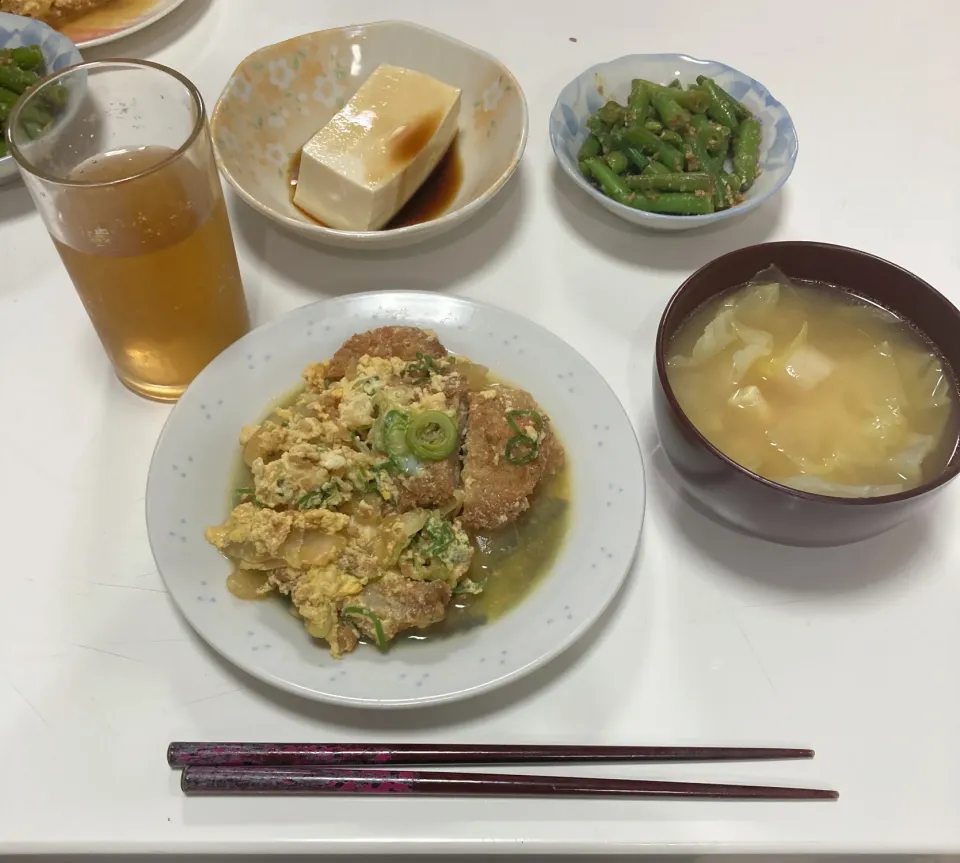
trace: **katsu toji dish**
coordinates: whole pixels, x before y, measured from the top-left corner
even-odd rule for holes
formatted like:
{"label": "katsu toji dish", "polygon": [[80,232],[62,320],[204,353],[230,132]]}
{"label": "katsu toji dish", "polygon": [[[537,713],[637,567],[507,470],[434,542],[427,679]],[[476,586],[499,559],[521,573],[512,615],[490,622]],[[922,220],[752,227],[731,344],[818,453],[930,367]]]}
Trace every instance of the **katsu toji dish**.
{"label": "katsu toji dish", "polygon": [[244,474],[234,492],[234,506],[224,524],[207,529],[207,539],[237,566],[227,583],[233,594],[247,599],[284,595],[310,635],[327,642],[337,658],[366,641],[382,649],[403,633],[422,638],[487,621],[514,605],[549,567],[563,539],[569,499],[564,450],[548,417],[531,394],[495,379],[486,368],[448,352],[431,331],[394,325],[352,336],[329,360],[309,365],[303,372],[304,388],[240,434]]}

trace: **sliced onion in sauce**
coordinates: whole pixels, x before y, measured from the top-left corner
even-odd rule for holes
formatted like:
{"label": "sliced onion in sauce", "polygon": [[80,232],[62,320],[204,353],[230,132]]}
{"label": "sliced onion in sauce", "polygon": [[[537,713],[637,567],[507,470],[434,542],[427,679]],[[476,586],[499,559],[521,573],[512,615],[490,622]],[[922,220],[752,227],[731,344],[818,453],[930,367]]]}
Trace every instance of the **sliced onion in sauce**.
{"label": "sliced onion in sauce", "polygon": [[226,585],[230,593],[239,599],[247,601],[260,600],[267,598],[273,590],[267,589],[269,573],[264,571],[241,569],[236,569],[227,577]]}
{"label": "sliced onion in sauce", "polygon": [[305,531],[300,552],[301,565],[310,566],[322,566],[332,561],[346,545],[344,537],[322,533],[318,531]]}

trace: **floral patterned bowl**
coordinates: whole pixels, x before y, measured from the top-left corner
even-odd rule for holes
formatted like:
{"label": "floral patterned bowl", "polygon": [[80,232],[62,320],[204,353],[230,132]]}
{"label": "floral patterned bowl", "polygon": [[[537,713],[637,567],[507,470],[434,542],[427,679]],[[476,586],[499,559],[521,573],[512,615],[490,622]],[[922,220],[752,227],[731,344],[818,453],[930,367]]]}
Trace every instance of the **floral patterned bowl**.
{"label": "floral patterned bowl", "polygon": [[[649,229],[665,231],[686,230],[734,218],[752,211],[774,196],[786,182],[793,170],[798,152],[797,134],[789,112],[762,84],[739,71],[716,61],[701,60],[681,54],[639,54],[625,56],[586,70],[563,89],[550,116],[549,133],[552,147],[562,169],[572,180],[606,209],[625,220]],[[577,166],[577,153],[587,134],[585,121],[610,98],[625,104],[630,91],[632,78],[643,78],[665,84],[678,77],[685,87],[695,82],[698,75],[710,77],[734,97],[742,101],[761,120],[763,127],[760,155],[761,174],[746,195],[746,200],[738,206],[707,215],[693,216],[663,215],[641,211],[619,203],[604,195],[583,177]]]}
{"label": "floral patterned bowl", "polygon": [[[525,98],[514,76],[490,55],[442,34],[408,22],[389,21],[310,33],[258,50],[246,58],[234,72],[216,106],[211,123],[216,154],[222,172],[241,197],[260,213],[314,241],[338,246],[391,248],[412,244],[437,235],[465,221],[493,198],[515,171],[526,145],[528,120]],[[378,65],[386,62],[424,72],[462,90],[458,145],[464,174],[459,191],[444,214],[432,220],[402,228],[364,232],[336,230],[313,221],[291,204],[289,178],[290,164],[305,142],[333,117]]]}

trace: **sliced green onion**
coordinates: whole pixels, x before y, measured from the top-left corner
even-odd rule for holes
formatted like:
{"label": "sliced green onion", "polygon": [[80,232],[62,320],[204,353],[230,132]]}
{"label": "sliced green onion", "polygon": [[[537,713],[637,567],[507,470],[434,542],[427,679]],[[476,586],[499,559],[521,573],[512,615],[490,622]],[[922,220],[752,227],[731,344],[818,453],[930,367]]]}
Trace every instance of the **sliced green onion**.
{"label": "sliced green onion", "polygon": [[374,425],[372,439],[375,447],[380,451],[388,454],[392,463],[400,470],[409,475],[416,474],[422,466],[421,462],[411,451],[407,443],[406,434],[409,423],[409,418],[407,414],[395,409],[391,409],[378,419]]}
{"label": "sliced green onion", "polygon": [[409,450],[406,440],[406,433],[409,423],[409,417],[399,410],[391,410],[386,415],[383,429],[384,451],[394,459],[408,454]]}
{"label": "sliced green onion", "polygon": [[234,493],[233,500],[234,506],[238,505],[242,502],[244,497],[254,496],[256,491],[255,488],[249,487],[242,487],[236,489]]}
{"label": "sliced green onion", "polygon": [[507,422],[516,435],[524,436],[529,438],[531,436],[518,424],[522,421],[529,420],[533,426],[538,437],[543,430],[544,424],[543,417],[539,412],[532,410],[512,410],[506,413]]}
{"label": "sliced green onion", "polygon": [[383,463],[368,470],[362,469],[354,474],[354,481],[360,490],[366,493],[376,493],[385,500],[393,501],[393,493],[389,490],[384,495],[384,474],[399,470],[391,461]]}
{"label": "sliced green onion", "polygon": [[408,424],[405,435],[406,443],[412,453],[422,459],[430,461],[440,461],[451,455],[455,450],[459,441],[459,435],[457,427],[453,420],[444,412],[433,410],[416,415]]}
{"label": "sliced green onion", "polygon": [[329,496],[329,492],[321,488],[308,493],[300,497],[297,501],[297,509],[304,510],[322,508]]}
{"label": "sliced green onion", "polygon": [[374,627],[376,644],[379,650],[386,650],[387,642],[382,624],[378,616],[373,612],[365,608],[354,606],[342,609],[342,616],[356,615],[365,617],[372,621]]}
{"label": "sliced green onion", "polygon": [[[506,417],[508,425],[516,433],[507,443],[505,451],[505,457],[509,463],[516,465],[525,465],[538,457],[540,438],[544,428],[544,418],[539,412],[532,410],[513,410],[507,412]],[[529,423],[535,429],[532,437],[520,423]]]}
{"label": "sliced green onion", "polygon": [[408,450],[406,445],[405,434],[409,419],[405,413],[392,408],[376,420],[373,429],[372,438],[374,446],[380,451],[392,456],[406,454]]}
{"label": "sliced green onion", "polygon": [[451,524],[443,518],[438,516],[428,519],[421,531],[422,537],[430,542],[424,550],[425,556],[438,558],[445,552],[454,541],[455,537]]}
{"label": "sliced green onion", "polygon": [[539,454],[539,446],[537,442],[524,434],[518,434],[509,440],[506,446],[505,457],[510,464],[517,465],[525,465],[537,458]]}
{"label": "sliced green onion", "polygon": [[443,370],[438,364],[436,359],[425,355],[421,352],[416,353],[417,360],[408,364],[401,374],[404,377],[413,378],[413,384],[423,383],[430,380],[431,374],[440,374]]}
{"label": "sliced green onion", "polygon": [[381,381],[379,375],[374,375],[358,379],[354,383],[353,388],[366,395],[372,396],[376,393],[376,384]]}

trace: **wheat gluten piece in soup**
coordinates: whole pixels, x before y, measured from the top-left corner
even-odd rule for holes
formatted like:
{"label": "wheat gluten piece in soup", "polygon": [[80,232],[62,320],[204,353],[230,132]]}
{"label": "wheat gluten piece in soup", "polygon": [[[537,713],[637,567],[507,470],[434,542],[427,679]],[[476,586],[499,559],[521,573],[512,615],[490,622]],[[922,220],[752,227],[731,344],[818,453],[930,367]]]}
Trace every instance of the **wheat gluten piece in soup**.
{"label": "wheat gluten piece in soup", "polygon": [[759,476],[802,491],[841,497],[869,497],[896,494],[916,487],[940,474],[956,449],[958,433],[957,387],[951,370],[921,334],[893,313],[837,288],[793,282],[771,267],[747,285],[709,300],[680,325],[668,348],[667,377],[680,406],[697,430],[725,455]]}
{"label": "wheat gluten piece in soup", "polygon": [[496,618],[517,604],[548,571],[561,546],[569,519],[570,485],[564,449],[547,415],[532,395],[495,378],[488,369],[464,357],[450,355],[432,331],[394,325],[352,336],[330,359],[305,368],[302,389],[280,401],[261,422],[241,430],[242,460],[227,521],[207,530],[207,539],[236,565],[227,586],[240,599],[284,596],[310,635],[327,642],[333,655],[339,657],[367,641],[384,650],[398,636],[419,640],[442,637]]}

